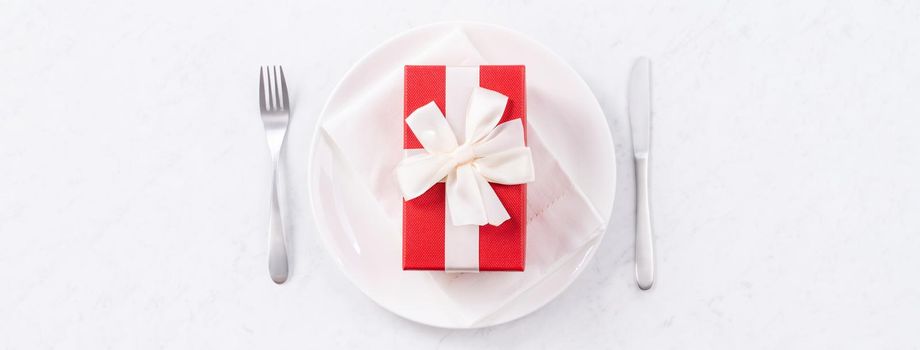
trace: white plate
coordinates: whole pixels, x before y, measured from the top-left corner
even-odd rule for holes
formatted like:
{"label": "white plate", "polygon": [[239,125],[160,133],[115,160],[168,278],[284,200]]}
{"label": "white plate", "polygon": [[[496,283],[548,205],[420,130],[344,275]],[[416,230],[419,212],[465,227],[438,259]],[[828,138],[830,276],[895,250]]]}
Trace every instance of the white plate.
{"label": "white plate", "polygon": [[588,198],[607,224],[614,201],[615,179],[615,152],[605,117],[593,94],[578,74],[557,56],[538,43],[516,32],[498,26],[465,22],[446,22],[420,27],[392,38],[368,54],[348,72],[332,93],[319,120],[310,159],[309,174],[310,200],[322,240],[345,274],[368,296],[383,307],[405,318],[428,325],[449,328],[471,328],[491,326],[517,319],[538,309],[553,299],[574,281],[592,256],[603,234],[586,246],[557,270],[488,317],[472,325],[461,322],[446,309],[445,294],[426,272],[393,271],[401,265],[401,235],[398,227],[379,230],[395,230],[395,234],[386,235],[355,231],[356,219],[367,221],[368,206],[377,204],[357,199],[358,183],[334,158],[331,145],[319,128],[327,118],[326,111],[337,110],[366,85],[367,78],[393,69],[391,57],[397,57],[400,50],[423,48],[436,38],[461,28],[488,63],[523,64],[527,67],[528,122],[539,127],[541,139],[554,152],[560,165]]}

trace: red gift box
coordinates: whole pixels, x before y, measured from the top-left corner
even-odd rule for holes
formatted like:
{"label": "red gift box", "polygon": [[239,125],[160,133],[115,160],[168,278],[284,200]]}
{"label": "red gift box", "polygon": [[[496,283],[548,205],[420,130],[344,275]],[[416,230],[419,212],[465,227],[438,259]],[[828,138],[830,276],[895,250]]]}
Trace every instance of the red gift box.
{"label": "red gift box", "polygon": [[[454,69],[465,69],[468,76],[471,69],[478,68],[478,83],[480,87],[498,92],[509,98],[500,123],[519,118],[526,127],[526,100],[525,67],[521,65],[485,65],[477,67],[405,66],[404,118],[420,107],[434,101],[443,113],[447,115],[448,87],[457,85],[452,81],[448,83],[448,77],[456,77]],[[451,270],[445,263],[445,225],[449,225],[445,220],[445,183],[436,184],[419,197],[403,202],[403,270]],[[523,271],[525,266],[526,226],[526,184],[505,185],[490,183],[511,218],[497,226],[488,225],[478,226],[478,271]],[[404,121],[404,149],[421,149],[422,145]],[[449,111],[457,114],[466,111]]]}

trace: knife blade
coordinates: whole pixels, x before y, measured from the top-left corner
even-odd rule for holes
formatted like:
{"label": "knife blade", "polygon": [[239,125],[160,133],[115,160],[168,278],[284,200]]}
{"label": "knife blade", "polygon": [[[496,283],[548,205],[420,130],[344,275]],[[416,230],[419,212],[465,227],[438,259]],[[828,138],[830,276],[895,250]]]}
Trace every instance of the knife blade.
{"label": "knife blade", "polygon": [[640,57],[633,65],[630,76],[628,93],[629,95],[628,106],[634,151],[635,157],[647,156],[649,151],[651,107],[650,97],[651,93],[650,70],[650,61],[644,57]]}
{"label": "knife blade", "polygon": [[630,75],[628,89],[628,108],[633,145],[636,174],[636,223],[635,256],[636,280],[640,289],[647,290],[653,286],[655,273],[652,230],[650,210],[648,162],[649,158],[651,117],[651,87],[650,62],[648,58],[640,57],[633,65]]}

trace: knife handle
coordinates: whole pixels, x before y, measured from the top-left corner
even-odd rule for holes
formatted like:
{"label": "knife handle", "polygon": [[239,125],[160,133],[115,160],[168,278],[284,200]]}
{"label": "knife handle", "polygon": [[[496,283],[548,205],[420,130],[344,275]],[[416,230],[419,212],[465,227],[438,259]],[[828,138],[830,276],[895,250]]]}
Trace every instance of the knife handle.
{"label": "knife handle", "polygon": [[647,290],[651,288],[654,281],[654,258],[652,236],[648,179],[648,156],[635,157],[637,191],[636,196],[636,235],[635,242],[636,280],[640,289]]}

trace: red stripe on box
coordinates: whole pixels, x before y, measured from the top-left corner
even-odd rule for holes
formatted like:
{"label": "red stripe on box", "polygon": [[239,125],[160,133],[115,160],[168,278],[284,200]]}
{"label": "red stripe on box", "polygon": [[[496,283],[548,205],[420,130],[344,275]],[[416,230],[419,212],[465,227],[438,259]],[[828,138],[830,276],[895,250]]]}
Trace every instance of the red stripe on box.
{"label": "red stripe on box", "polygon": [[[512,218],[498,226],[485,225],[480,227],[480,271],[497,271],[502,270],[523,271],[525,264],[526,230],[526,185],[509,185],[491,184],[503,204]],[[514,66],[480,66],[480,87],[496,91],[508,96],[508,102],[501,123],[518,118],[524,123],[526,136],[526,96],[525,67],[521,65]]]}
{"label": "red stripe on box", "polygon": [[[444,232],[445,218],[445,183],[438,183],[421,196],[403,203],[403,270],[443,270],[445,258],[445,236]],[[434,100],[444,114],[445,102],[445,66],[405,66],[404,118],[409,116],[412,112]],[[422,148],[422,146],[404,121],[404,149]]]}

